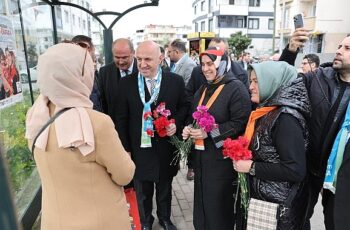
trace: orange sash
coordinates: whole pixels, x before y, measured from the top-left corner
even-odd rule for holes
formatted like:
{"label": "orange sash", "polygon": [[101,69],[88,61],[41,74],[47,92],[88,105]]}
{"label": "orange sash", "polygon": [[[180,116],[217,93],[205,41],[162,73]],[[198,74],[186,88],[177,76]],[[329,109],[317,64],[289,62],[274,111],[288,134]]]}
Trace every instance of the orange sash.
{"label": "orange sash", "polygon": [[[226,84],[222,84],[216,89],[214,93],[210,98],[205,106],[209,111],[209,109],[212,105],[224,87],[225,85]],[[202,139],[195,139],[195,149],[198,150],[205,150],[204,145],[204,140]],[[207,88],[205,88],[202,94],[199,102],[198,105],[199,106],[201,105],[204,99],[206,91]]]}
{"label": "orange sash", "polygon": [[273,106],[269,107],[263,107],[255,110],[251,112],[250,116],[248,120],[248,125],[247,123],[246,129],[244,135],[248,140],[249,142],[248,146],[249,146],[251,139],[254,133],[255,125],[256,120],[257,120],[271,111],[277,108],[277,106]]}

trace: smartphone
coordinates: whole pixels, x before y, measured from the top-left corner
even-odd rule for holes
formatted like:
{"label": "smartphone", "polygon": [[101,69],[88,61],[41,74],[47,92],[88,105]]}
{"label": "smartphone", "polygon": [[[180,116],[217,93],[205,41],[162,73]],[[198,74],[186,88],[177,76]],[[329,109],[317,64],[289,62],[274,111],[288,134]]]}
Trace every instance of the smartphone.
{"label": "smartphone", "polygon": [[302,14],[298,14],[293,17],[295,29],[299,28],[304,27],[303,18]]}

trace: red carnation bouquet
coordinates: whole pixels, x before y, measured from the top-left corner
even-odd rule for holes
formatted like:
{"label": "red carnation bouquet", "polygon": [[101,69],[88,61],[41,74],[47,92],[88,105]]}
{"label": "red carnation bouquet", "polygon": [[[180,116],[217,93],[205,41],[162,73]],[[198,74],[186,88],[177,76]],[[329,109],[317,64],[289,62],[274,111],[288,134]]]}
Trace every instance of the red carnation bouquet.
{"label": "red carnation bouquet", "polygon": [[167,132],[166,130],[169,125],[175,123],[175,121],[174,119],[170,119],[170,121],[168,118],[171,114],[170,110],[165,109],[165,102],[161,102],[153,112],[154,121],[153,122],[156,131],[160,137],[165,137]]}
{"label": "red carnation bouquet", "polygon": [[150,128],[146,130],[148,136],[153,137],[154,137],[154,132],[157,132],[160,137],[165,137],[167,132],[167,127],[171,124],[175,123],[175,119],[171,119],[169,120],[168,118],[171,114],[170,110],[165,109],[165,102],[161,102],[153,112],[146,112],[144,115],[144,119],[147,120],[153,120],[153,123],[155,130],[151,129]]}
{"label": "red carnation bouquet", "polygon": [[[157,132],[160,137],[166,137],[167,135],[167,127],[175,122],[174,118],[169,120],[168,118],[171,114],[170,110],[166,109],[166,105],[165,102],[161,102],[153,112],[148,112],[144,114],[144,120],[148,119],[153,120],[153,124],[155,129],[155,131],[152,129],[147,129],[146,131],[148,136],[153,137],[154,137],[154,132]],[[178,149],[180,148],[181,142],[177,136],[176,135],[172,135],[171,137],[170,135],[170,142]],[[173,160],[171,163],[175,162]]]}
{"label": "red carnation bouquet", "polygon": [[[224,141],[223,146],[223,153],[224,157],[228,157],[235,161],[242,160],[248,160],[252,159],[252,154],[250,150],[248,150],[249,141],[246,137],[241,136],[237,138],[239,139],[232,140],[231,138],[228,138]],[[245,211],[245,217],[246,217],[248,205],[249,196],[248,192],[246,175],[247,174],[238,172],[238,185],[237,189],[240,188],[241,196],[241,207],[242,205]],[[238,191],[236,194],[236,198],[235,202],[237,201]]]}

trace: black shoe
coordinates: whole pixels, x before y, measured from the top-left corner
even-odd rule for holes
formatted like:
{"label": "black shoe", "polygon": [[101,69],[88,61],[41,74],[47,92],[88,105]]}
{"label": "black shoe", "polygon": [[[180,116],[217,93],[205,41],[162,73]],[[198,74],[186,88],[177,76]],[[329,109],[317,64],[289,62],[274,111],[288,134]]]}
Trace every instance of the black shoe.
{"label": "black shoe", "polygon": [[151,230],[153,229],[149,226],[145,225],[144,226],[143,225],[141,229],[144,230]]}
{"label": "black shoe", "polygon": [[159,220],[159,224],[165,229],[163,230],[177,230],[176,226],[169,220],[170,221]]}
{"label": "black shoe", "polygon": [[194,180],[194,174],[195,176],[194,171],[194,169],[190,168],[188,168],[187,177],[186,175],[187,180],[192,181],[190,180]]}

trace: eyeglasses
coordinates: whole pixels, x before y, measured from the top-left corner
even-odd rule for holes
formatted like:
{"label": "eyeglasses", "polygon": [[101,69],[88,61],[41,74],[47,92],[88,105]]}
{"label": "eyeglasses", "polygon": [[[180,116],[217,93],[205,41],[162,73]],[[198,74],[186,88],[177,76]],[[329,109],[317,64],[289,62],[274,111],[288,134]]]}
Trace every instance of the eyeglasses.
{"label": "eyeglasses", "polygon": [[82,76],[84,76],[84,70],[87,54],[87,53],[90,49],[90,45],[86,43],[82,42],[75,42],[77,43],[72,42],[73,44],[78,45],[83,48],[86,49],[83,63],[82,68]]}
{"label": "eyeglasses", "polygon": [[83,48],[90,49],[91,48],[89,44],[82,42],[75,42],[77,43],[72,43],[80,46]]}

